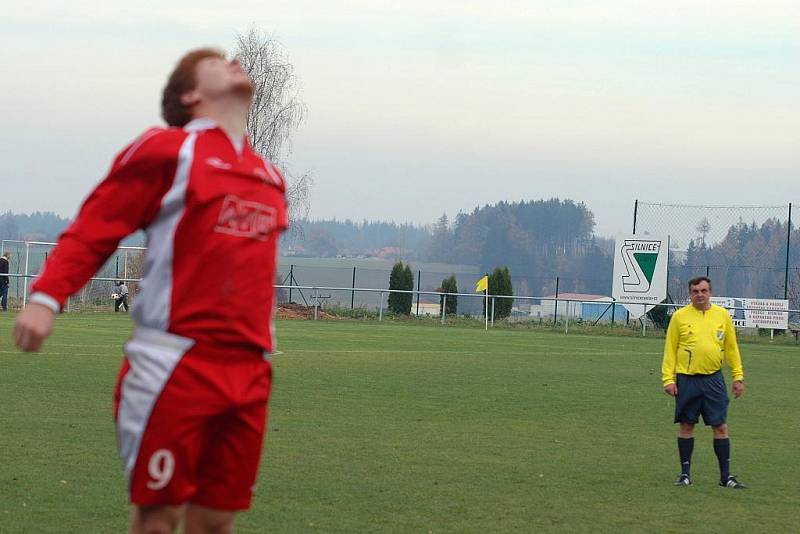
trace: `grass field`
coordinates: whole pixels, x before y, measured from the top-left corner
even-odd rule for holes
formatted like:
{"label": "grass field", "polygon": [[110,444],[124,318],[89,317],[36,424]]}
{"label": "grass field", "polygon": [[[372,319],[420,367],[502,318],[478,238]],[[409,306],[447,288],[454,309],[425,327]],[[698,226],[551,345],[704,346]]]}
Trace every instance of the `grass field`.
{"label": "grass field", "polygon": [[[239,532],[550,532],[796,532],[800,521],[800,462],[796,459],[800,437],[800,348],[794,346],[742,345],[748,388],[744,398],[732,402],[730,414],[734,473],[752,487],[742,492],[719,488],[709,429],[699,428],[693,466],[695,487],[672,487],[678,469],[671,400],[660,392],[661,340],[511,330],[497,331],[352,321],[290,321],[278,323],[281,354],[274,357],[275,378],[267,443],[253,510],[239,517]],[[61,315],[55,334],[42,354],[24,355],[12,349],[9,335],[14,315],[3,314],[0,325],[0,533],[44,532],[124,532],[126,521],[126,494],[115,446],[110,400],[122,344],[132,329],[127,317],[110,314]]]}

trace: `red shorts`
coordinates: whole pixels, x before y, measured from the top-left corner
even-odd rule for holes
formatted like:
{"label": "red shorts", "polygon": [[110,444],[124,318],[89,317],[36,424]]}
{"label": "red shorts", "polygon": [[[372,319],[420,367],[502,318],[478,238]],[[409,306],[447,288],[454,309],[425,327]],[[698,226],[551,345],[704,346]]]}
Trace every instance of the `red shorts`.
{"label": "red shorts", "polygon": [[125,360],[119,374],[115,394],[115,414],[120,452],[130,488],[130,501],[138,505],[178,505],[188,502],[211,508],[226,510],[241,510],[249,508],[261,453],[271,384],[271,365],[257,349],[224,349],[196,346],[187,338],[148,329],[137,329],[133,337],[125,346]]}

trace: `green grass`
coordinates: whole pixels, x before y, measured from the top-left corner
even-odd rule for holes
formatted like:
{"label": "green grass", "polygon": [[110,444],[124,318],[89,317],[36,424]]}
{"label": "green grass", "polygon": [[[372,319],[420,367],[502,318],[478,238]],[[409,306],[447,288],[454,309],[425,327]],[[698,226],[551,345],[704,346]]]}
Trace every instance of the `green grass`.
{"label": "green grass", "polygon": [[[238,519],[239,532],[354,531],[419,532],[652,532],[790,532],[800,522],[800,467],[798,463],[800,348],[788,345],[743,344],[748,389],[743,398],[732,402],[729,419],[733,449],[733,471],[752,488],[739,492],[716,487],[717,469],[708,428],[698,428],[693,469],[696,486],[684,489],[671,487],[678,470],[671,400],[660,392],[661,340],[564,334],[556,331],[498,330],[352,321],[294,321],[278,323],[281,354],[274,357],[275,378],[267,442],[253,509]],[[13,350],[9,337],[13,315],[0,317],[0,532],[123,532],[126,524],[126,495],[115,447],[110,400],[123,342],[132,329],[127,317],[110,314],[61,315],[55,334],[41,354],[25,355]]]}

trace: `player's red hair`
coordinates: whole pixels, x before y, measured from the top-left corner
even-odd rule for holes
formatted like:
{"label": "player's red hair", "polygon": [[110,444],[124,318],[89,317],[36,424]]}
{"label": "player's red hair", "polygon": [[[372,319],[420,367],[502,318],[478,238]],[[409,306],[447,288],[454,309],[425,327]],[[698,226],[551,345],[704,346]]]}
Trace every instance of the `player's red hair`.
{"label": "player's red hair", "polygon": [[181,96],[185,93],[192,90],[196,87],[196,67],[199,62],[208,58],[225,58],[225,54],[221,50],[210,48],[203,48],[190,51],[182,57],[170,75],[162,94],[162,101],[161,106],[162,116],[168,125],[181,127],[192,120],[192,106],[186,106],[181,101]]}

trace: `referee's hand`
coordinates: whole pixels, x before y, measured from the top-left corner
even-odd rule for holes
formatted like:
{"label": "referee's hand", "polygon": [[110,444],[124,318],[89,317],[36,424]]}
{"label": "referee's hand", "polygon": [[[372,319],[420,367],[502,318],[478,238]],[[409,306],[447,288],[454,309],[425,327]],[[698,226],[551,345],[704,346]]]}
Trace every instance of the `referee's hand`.
{"label": "referee's hand", "polygon": [[733,382],[732,387],[732,392],[734,396],[734,398],[738,398],[744,393],[744,389],[745,389],[743,381],[739,380],[737,380]]}
{"label": "referee's hand", "polygon": [[44,341],[50,334],[52,330],[55,317],[55,313],[49,308],[41,304],[33,303],[28,303],[24,309],[19,315],[16,321],[13,332],[14,341],[19,348],[26,352],[38,351],[41,347]]}
{"label": "referee's hand", "polygon": [[671,383],[664,386],[664,389],[665,393],[671,396],[675,397],[678,393],[678,389],[676,384],[675,383]]}

